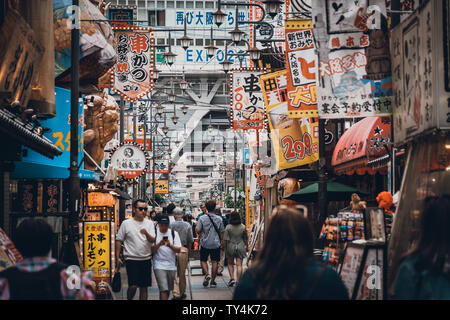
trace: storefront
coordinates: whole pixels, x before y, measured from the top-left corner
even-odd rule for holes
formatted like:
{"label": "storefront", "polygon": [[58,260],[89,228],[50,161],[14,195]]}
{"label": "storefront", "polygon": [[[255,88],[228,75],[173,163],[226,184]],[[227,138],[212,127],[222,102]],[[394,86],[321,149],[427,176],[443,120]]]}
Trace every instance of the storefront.
{"label": "storefront", "polygon": [[[41,121],[41,124],[49,129],[44,135],[62,154],[52,160],[28,148],[22,148],[22,160],[14,163],[14,170],[10,175],[9,191],[10,195],[9,202],[9,225],[12,236],[15,229],[24,218],[31,217],[40,217],[46,220],[53,228],[54,234],[54,243],[52,249],[52,256],[60,259],[63,240],[63,224],[68,215],[68,195],[69,189],[67,181],[69,176],[70,144],[70,91],[62,88],[55,88],[55,94],[57,117]],[[82,189],[87,189],[88,183],[99,180],[99,175],[92,171],[83,169],[83,153],[79,152],[78,162],[81,163],[79,174]],[[83,104],[79,103],[79,110],[80,119],[78,131],[83,138]],[[83,150],[83,139],[79,138],[79,150]]]}

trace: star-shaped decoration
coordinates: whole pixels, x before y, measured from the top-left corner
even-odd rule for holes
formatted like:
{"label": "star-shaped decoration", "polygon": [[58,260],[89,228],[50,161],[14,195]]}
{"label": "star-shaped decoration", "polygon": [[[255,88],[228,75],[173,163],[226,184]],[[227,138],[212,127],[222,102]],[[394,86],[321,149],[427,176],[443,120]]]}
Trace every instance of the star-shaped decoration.
{"label": "star-shaped decoration", "polygon": [[380,126],[378,126],[374,129],[374,133],[375,137],[377,135],[381,135],[381,134],[383,131],[384,130],[378,127]]}

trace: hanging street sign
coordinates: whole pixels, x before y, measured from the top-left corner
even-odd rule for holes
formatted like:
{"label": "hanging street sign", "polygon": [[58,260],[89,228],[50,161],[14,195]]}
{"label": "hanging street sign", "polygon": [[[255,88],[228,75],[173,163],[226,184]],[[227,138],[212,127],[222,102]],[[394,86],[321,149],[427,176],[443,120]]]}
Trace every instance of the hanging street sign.
{"label": "hanging street sign", "polygon": [[109,161],[111,166],[118,171],[118,176],[123,175],[126,179],[131,180],[137,181],[137,178],[144,174],[148,171],[149,167],[149,158],[147,152],[140,145],[132,143],[122,143],[114,148],[111,153]]}

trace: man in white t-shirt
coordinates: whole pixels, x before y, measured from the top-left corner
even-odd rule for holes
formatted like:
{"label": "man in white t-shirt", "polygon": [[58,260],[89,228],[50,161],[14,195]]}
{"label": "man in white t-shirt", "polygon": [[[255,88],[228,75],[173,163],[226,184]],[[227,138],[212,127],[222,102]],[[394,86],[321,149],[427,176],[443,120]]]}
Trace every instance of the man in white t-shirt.
{"label": "man in white t-shirt", "polygon": [[154,270],[156,281],[157,281],[160,293],[160,300],[168,300],[170,293],[174,288],[174,282],[177,270],[176,259],[176,253],[179,253],[182,245],[178,234],[176,231],[169,229],[170,221],[168,216],[164,215],[159,218],[157,228],[155,244],[152,247],[154,263]]}
{"label": "man in white t-shirt", "polygon": [[120,254],[122,242],[124,246],[124,257],[128,280],[128,287],[127,296],[128,300],[132,300],[139,286],[139,292],[140,300],[147,300],[148,296],[148,287],[151,286],[151,264],[152,244],[155,240],[155,229],[154,222],[148,219],[144,219],[147,208],[147,203],[143,200],[134,200],[132,208],[132,218],[123,221],[116,236],[116,252],[117,266],[124,264],[120,258]]}

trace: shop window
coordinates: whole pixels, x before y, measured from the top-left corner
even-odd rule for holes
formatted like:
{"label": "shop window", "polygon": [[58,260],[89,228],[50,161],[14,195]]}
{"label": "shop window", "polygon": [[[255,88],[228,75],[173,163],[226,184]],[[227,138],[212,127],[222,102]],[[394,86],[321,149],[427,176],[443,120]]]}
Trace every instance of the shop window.
{"label": "shop window", "polygon": [[148,17],[149,25],[152,26],[165,26],[165,11],[163,10],[157,10],[153,11],[148,11]]}
{"label": "shop window", "polygon": [[167,1],[166,7],[169,8],[174,8],[174,1]]}
{"label": "shop window", "polygon": [[205,8],[209,8],[208,9],[214,8],[214,2],[207,1],[206,3],[205,1]]}
{"label": "shop window", "polygon": [[196,39],[195,42],[196,46],[203,46],[203,39]]}
{"label": "shop window", "polygon": [[186,4],[186,8],[194,8],[194,4],[193,1],[187,1]]}
{"label": "shop window", "polygon": [[196,1],[196,8],[203,8],[204,7],[204,3],[201,1]]}
{"label": "shop window", "polygon": [[147,3],[147,8],[150,9],[155,9],[156,7],[156,5],[154,1],[151,1]]}
{"label": "shop window", "polygon": [[165,9],[165,2],[163,1],[158,1],[157,4],[157,8],[160,9]]}
{"label": "shop window", "polygon": [[184,1],[177,1],[176,3],[176,7],[179,8],[184,8]]}

